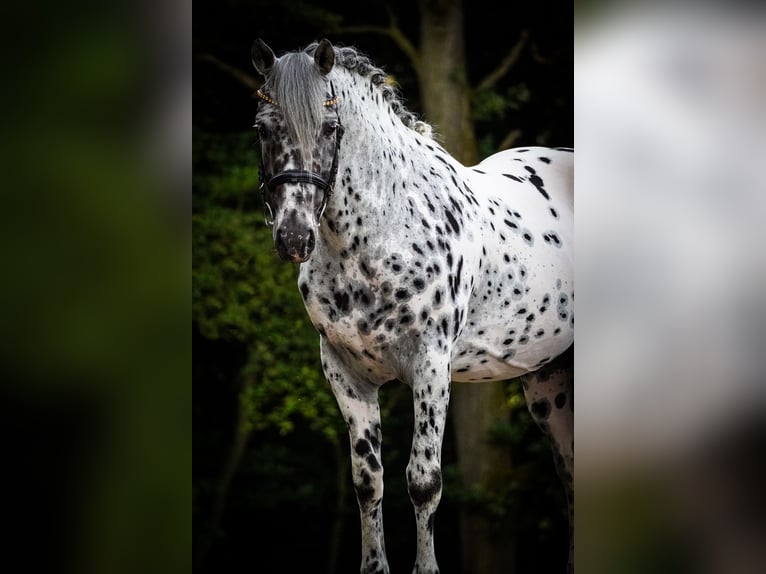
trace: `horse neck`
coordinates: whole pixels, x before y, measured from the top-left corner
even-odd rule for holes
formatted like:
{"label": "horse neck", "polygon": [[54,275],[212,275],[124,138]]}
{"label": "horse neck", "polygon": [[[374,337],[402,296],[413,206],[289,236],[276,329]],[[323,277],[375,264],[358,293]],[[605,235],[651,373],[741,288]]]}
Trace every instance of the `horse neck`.
{"label": "horse neck", "polygon": [[[328,204],[325,217],[328,223],[322,230],[327,245],[340,251],[349,247],[355,235],[353,231],[360,216],[372,216],[383,222],[400,207],[407,204],[408,196],[428,186],[420,174],[442,173],[448,179],[450,170],[456,173],[462,166],[433,140],[405,126],[386,102],[367,85],[361,87],[348,84],[338,90],[342,99],[340,114],[345,131],[339,154],[338,173],[334,192]],[[387,232],[386,228],[377,227],[383,232]]]}
{"label": "horse neck", "polygon": [[[382,97],[371,95],[366,85],[363,90],[358,89],[350,93],[341,110],[341,118],[346,129],[341,150],[342,168],[351,170],[358,185],[376,185],[380,191],[380,184],[389,183],[402,176],[397,173],[399,163],[393,160],[413,139],[416,133],[404,126],[388,104],[382,101]],[[378,194],[377,199],[384,200],[383,194]]]}

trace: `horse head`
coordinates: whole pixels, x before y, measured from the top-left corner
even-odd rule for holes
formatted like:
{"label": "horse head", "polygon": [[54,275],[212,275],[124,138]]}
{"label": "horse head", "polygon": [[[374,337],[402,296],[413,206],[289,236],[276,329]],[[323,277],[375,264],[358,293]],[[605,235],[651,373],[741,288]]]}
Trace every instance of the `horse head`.
{"label": "horse head", "polygon": [[261,144],[260,186],[264,201],[267,223],[273,224],[273,238],[278,255],[286,261],[306,262],[314,250],[319,225],[336,178],[338,157],[343,130],[338,112],[338,100],[331,82],[331,74],[335,61],[335,52],[331,43],[325,39],[301,52],[291,53],[277,58],[269,46],[258,38],[253,44],[251,54],[254,67],[266,80],[256,94],[260,98],[255,124]]}

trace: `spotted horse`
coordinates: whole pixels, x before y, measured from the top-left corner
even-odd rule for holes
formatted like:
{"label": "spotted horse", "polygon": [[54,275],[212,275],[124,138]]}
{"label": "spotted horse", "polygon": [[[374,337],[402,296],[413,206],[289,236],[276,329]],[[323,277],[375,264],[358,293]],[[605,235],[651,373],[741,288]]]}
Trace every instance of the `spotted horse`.
{"label": "spotted horse", "polygon": [[[284,260],[300,263],[299,286],[308,315],[319,334],[323,370],[348,427],[354,484],[361,516],[361,573],[388,573],[382,514],[383,483],[381,417],[377,395],[382,384],[398,379],[411,387],[414,401],[414,430],[406,478],[416,517],[417,547],[413,572],[433,574],[439,571],[434,549],[434,518],[442,493],[441,452],[452,382],[475,382],[508,379],[525,375],[524,390],[528,408],[540,428],[550,437],[557,467],[567,492],[571,534],[573,450],[573,382],[569,365],[574,341],[573,232],[573,154],[571,149],[532,147],[502,151],[471,167],[463,166],[433,139],[430,126],[405,109],[383,71],[356,48],[333,46],[327,39],[279,57],[260,39],[254,42],[251,55],[256,70],[264,76],[255,123],[261,143],[261,191],[277,254]],[[569,569],[573,570],[571,535]]]}

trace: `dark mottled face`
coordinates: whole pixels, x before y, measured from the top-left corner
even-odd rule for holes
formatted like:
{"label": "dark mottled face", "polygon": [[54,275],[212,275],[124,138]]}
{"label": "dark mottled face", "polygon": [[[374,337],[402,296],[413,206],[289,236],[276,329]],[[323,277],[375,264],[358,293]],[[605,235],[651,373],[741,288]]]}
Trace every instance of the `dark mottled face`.
{"label": "dark mottled face", "polygon": [[333,179],[332,168],[337,152],[342,132],[339,119],[337,101],[332,94],[331,73],[335,59],[335,52],[330,42],[325,39],[301,52],[292,53],[276,58],[272,50],[258,38],[253,44],[251,54],[254,67],[266,79],[263,88],[257,92],[260,101],[255,123],[261,142],[262,167],[261,178],[267,197],[267,206],[273,210],[275,246],[281,258],[293,262],[306,262],[315,248],[318,222]]}
{"label": "dark mottled face", "polygon": [[263,180],[268,186],[267,197],[273,211],[274,221],[273,237],[278,254],[282,259],[295,262],[302,262],[308,260],[314,248],[320,212],[326,191],[321,182],[296,181],[288,179],[277,179],[271,186],[267,183],[276,176],[285,172],[305,172],[314,174],[327,184],[331,183],[333,162],[335,158],[337,141],[339,134],[339,120],[336,106],[322,106],[322,117],[309,132],[309,137],[299,144],[289,125],[290,118],[285,117],[290,111],[283,110],[281,106],[263,101],[259,105],[255,126],[258,132],[261,145]]}

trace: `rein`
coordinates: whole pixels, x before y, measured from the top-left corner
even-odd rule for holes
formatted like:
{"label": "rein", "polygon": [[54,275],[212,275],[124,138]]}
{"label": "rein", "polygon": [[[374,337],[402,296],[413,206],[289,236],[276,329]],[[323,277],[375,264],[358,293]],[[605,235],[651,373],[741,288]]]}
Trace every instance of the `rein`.
{"label": "rein", "polygon": [[[273,226],[274,220],[274,213],[269,200],[274,189],[279,185],[305,183],[313,185],[322,191],[322,202],[316,212],[317,225],[321,224],[321,218],[325,210],[330,197],[333,192],[338,169],[338,158],[341,141],[344,129],[342,125],[338,114],[336,131],[335,135],[336,139],[333,158],[328,180],[324,179],[320,174],[311,171],[301,170],[285,170],[272,176],[267,173],[261,156],[259,171],[260,182],[259,187],[263,198],[265,222],[269,226]],[[337,114],[337,104],[340,98],[335,95],[334,86],[330,82],[331,98],[323,102],[323,107],[333,107]],[[259,89],[256,93],[257,97],[272,105],[279,106],[278,102]]]}

